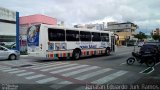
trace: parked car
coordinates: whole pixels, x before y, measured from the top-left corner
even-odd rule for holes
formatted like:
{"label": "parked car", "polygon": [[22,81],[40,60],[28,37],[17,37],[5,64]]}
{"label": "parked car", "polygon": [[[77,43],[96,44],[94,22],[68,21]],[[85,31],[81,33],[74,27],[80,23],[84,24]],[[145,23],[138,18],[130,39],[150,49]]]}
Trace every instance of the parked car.
{"label": "parked car", "polygon": [[0,59],[5,59],[14,60],[19,59],[20,55],[20,52],[16,50],[11,50],[3,46],[0,46]]}
{"label": "parked car", "polygon": [[160,42],[146,42],[146,44],[150,44],[155,45],[159,48],[160,51]]}
{"label": "parked car", "polygon": [[135,40],[130,40],[127,42],[127,46],[136,46],[137,41]]}
{"label": "parked car", "polygon": [[139,50],[140,54],[144,55],[148,54],[152,54],[152,58],[153,56],[156,60],[156,62],[159,62],[160,58],[160,50],[157,45],[153,44],[145,44],[140,48],[140,52]]}

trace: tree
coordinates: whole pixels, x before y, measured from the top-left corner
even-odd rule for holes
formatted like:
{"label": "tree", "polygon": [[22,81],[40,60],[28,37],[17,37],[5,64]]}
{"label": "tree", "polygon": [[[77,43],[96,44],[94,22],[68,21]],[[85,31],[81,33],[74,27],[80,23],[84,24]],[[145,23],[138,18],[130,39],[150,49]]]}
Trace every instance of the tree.
{"label": "tree", "polygon": [[160,39],[160,35],[154,34],[156,35],[152,35],[152,38],[155,40],[159,40]]}
{"label": "tree", "polygon": [[133,36],[136,38],[138,38],[138,40],[142,40],[147,38],[147,34],[146,36],[145,33],[141,32],[138,32],[140,33]]}

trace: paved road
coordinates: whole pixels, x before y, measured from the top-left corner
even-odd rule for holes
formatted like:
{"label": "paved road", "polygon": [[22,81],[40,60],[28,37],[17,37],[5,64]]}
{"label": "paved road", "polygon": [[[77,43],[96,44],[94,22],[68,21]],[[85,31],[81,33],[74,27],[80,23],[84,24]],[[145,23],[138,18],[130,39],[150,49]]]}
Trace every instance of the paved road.
{"label": "paved road", "polygon": [[91,57],[83,58],[80,60],[69,60],[71,59],[65,60],[47,60],[39,58],[23,57],[22,56],[20,60],[9,61],[3,60],[5,61],[0,61],[0,82],[3,83],[2,87],[7,87],[6,83],[7,84],[12,85],[10,86],[15,87],[19,90],[23,89],[24,90],[34,90],[38,88],[40,90],[51,90],[55,89],[64,90],[64,89],[69,90],[81,90],[92,88],[97,88],[95,87],[91,87],[91,85],[98,84],[108,85],[113,84],[133,84],[141,78],[145,76],[146,76],[150,75],[148,74],[141,73],[146,69],[147,69],[146,65],[141,65],[137,63],[133,64],[135,65],[130,66],[126,64],[126,59],[131,56],[131,52],[135,48],[131,47],[120,47],[122,48],[118,48],[116,53],[114,53],[110,56],[103,56]]}

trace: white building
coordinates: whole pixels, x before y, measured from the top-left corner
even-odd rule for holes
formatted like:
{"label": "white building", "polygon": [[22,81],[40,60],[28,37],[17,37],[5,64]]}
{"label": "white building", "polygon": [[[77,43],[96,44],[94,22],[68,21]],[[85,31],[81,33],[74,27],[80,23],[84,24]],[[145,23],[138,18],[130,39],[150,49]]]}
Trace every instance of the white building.
{"label": "white building", "polygon": [[119,40],[117,43],[117,45],[126,45],[126,42],[129,40],[135,40],[134,35],[137,33],[135,32],[138,27],[137,25],[131,22],[117,23],[119,22],[108,22],[107,25],[107,29],[105,29],[105,30],[114,32],[117,36],[118,34]]}
{"label": "white building", "polygon": [[82,24],[74,25],[74,28],[82,28],[91,29],[100,30],[104,30],[105,26],[104,27],[104,23],[102,24],[88,24],[80,25]]}
{"label": "white building", "polygon": [[135,23],[128,22],[122,23],[112,22],[108,22],[107,25],[107,30],[113,31],[116,32],[127,32],[125,31],[130,32],[135,32],[136,28],[137,30],[137,25],[133,24]]}
{"label": "white building", "polygon": [[0,7],[0,43],[2,44],[3,43],[7,43],[12,42],[13,43],[14,42],[15,44],[16,40],[16,22],[17,24],[16,19],[16,11],[14,11],[4,8]]}

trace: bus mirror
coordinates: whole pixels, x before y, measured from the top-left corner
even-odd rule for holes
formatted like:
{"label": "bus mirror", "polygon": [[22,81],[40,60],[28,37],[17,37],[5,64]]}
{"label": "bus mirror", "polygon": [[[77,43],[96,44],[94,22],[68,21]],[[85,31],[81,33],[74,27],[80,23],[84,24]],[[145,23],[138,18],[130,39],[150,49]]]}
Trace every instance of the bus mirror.
{"label": "bus mirror", "polygon": [[42,49],[42,44],[40,44],[40,49]]}

